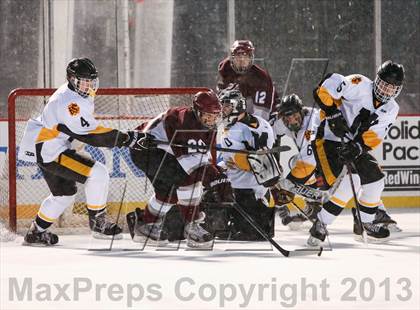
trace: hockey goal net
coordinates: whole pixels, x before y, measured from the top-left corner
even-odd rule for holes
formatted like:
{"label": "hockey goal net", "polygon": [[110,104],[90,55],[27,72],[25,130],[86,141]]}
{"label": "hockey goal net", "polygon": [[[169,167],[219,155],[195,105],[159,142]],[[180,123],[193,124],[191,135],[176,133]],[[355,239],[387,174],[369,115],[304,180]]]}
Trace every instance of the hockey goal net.
{"label": "hockey goal net", "polygon": [[[8,145],[5,163],[0,163],[0,222],[9,223],[9,230],[21,233],[25,232],[38,211],[40,204],[50,193],[47,185],[37,164],[22,161],[17,159],[17,153],[27,120],[38,116],[55,89],[17,89],[10,94],[8,100]],[[124,130],[132,129],[171,107],[191,105],[193,96],[196,92],[209,89],[205,88],[150,88],[138,89],[104,88],[99,90],[95,99],[95,114],[103,126]],[[97,161],[104,163],[109,168],[110,180],[107,209],[109,216],[116,218],[121,209],[120,219],[124,219],[126,213],[138,207],[143,207],[153,193],[153,188],[141,170],[136,167],[131,160],[127,148],[98,148],[87,145],[79,145],[79,150]],[[78,184],[78,191],[74,205],[66,211],[51,228],[60,233],[79,233],[88,232],[88,222],[83,185]]]}

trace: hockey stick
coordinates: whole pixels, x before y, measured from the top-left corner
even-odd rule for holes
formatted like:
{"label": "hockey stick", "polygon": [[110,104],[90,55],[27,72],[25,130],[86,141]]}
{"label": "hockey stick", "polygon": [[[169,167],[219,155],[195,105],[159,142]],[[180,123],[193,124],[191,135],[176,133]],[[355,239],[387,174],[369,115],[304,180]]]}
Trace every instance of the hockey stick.
{"label": "hockey stick", "polygon": [[[367,238],[365,230],[362,224],[361,218],[360,205],[357,196],[351,170],[351,164],[349,163],[345,163],[345,167],[347,167],[349,177],[352,191],[356,207],[358,225],[360,226],[362,233],[362,237],[365,244],[367,244]],[[344,144],[345,146],[344,138],[341,138],[341,143],[344,148]]]}
{"label": "hockey stick", "polygon": [[164,145],[167,145],[175,147],[189,148],[197,150],[203,150],[207,151],[210,150],[214,150],[222,152],[234,153],[249,154],[262,155],[270,153],[284,152],[292,149],[288,146],[281,146],[275,147],[271,149],[265,150],[260,150],[256,151],[252,150],[238,150],[227,148],[220,147],[216,146],[211,146],[211,147],[203,145],[184,144],[180,144],[172,143],[168,141],[157,140],[153,139],[152,142],[153,143]]}
{"label": "hockey stick", "polygon": [[237,203],[233,203],[232,206],[257,232],[274,246],[280,253],[286,257],[303,256],[314,255],[321,256],[323,249],[321,246],[319,249],[298,249],[290,251],[283,248],[275,241],[256,223],[253,218],[248,215]]}

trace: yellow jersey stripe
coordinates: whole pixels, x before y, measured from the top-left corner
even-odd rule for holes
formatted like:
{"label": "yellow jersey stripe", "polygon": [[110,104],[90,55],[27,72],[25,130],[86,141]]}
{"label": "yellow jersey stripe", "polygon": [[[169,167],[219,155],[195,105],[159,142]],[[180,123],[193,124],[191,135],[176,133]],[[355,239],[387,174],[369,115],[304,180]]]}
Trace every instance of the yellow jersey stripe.
{"label": "yellow jersey stripe", "polygon": [[40,131],[36,140],[36,143],[48,141],[53,139],[57,137],[60,133],[56,128],[56,126],[55,125],[53,129],[50,129],[43,127]]}
{"label": "yellow jersey stripe", "polygon": [[238,153],[233,156],[233,160],[234,160],[236,166],[242,170],[246,171],[250,171],[251,169],[247,158],[247,154],[242,154]]}
{"label": "yellow jersey stripe", "polygon": [[371,130],[367,130],[362,134],[362,138],[365,145],[368,146],[373,149],[374,148],[379,145],[382,141],[375,132]]}
{"label": "yellow jersey stripe", "polygon": [[295,166],[291,171],[291,174],[296,178],[302,179],[307,177],[312,174],[315,169],[315,166],[310,164],[303,161],[297,161],[296,165]]}
{"label": "yellow jersey stripe", "polygon": [[324,147],[324,140],[322,139],[317,139],[316,142],[316,147],[319,160],[325,177],[328,184],[328,185],[332,185],[335,182],[336,178],[334,175],[328,162],[327,156]]}

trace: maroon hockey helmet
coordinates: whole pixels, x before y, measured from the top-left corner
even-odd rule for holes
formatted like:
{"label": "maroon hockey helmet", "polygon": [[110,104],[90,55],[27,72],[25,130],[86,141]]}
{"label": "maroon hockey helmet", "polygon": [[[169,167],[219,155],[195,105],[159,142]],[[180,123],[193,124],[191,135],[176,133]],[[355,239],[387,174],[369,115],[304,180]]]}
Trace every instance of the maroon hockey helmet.
{"label": "maroon hockey helmet", "polygon": [[193,101],[193,110],[198,119],[202,124],[204,126],[208,128],[212,129],[216,128],[221,119],[222,106],[216,94],[211,90],[207,91],[202,91],[195,94]]}
{"label": "maroon hockey helmet", "polygon": [[249,70],[253,64],[254,60],[254,51],[255,49],[251,41],[247,40],[236,40],[233,44],[230,50],[230,58],[232,67],[235,72],[239,74],[243,74]]}

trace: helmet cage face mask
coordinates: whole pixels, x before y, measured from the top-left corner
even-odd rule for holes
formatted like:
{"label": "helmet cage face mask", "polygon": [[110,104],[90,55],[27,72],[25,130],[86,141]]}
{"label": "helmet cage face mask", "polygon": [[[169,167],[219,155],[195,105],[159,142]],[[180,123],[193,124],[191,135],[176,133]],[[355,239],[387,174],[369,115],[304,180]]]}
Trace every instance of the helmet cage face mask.
{"label": "helmet cage face mask", "polygon": [[373,87],[374,95],[376,99],[383,103],[387,102],[393,98],[395,98],[399,95],[401,91],[403,86],[401,85],[395,85],[387,82],[382,79],[381,79],[379,75],[377,75],[375,79]]}
{"label": "helmet cage face mask", "polygon": [[97,91],[99,87],[99,78],[89,79],[80,77],[72,76],[69,80],[72,85],[77,93],[83,97],[85,98],[89,96],[94,97],[95,97]]}
{"label": "helmet cage face mask", "polygon": [[243,74],[247,72],[251,67],[253,64],[254,60],[254,56],[252,52],[240,51],[236,52],[233,52],[230,58],[231,60],[231,64],[234,71],[239,74]]}
{"label": "helmet cage face mask", "polygon": [[224,124],[226,127],[230,127],[236,123],[239,117],[242,113],[246,112],[246,99],[241,95],[239,91],[233,95],[237,96],[235,97],[237,98],[223,98],[223,94],[222,96],[220,100],[221,100],[223,112],[223,120]]}
{"label": "helmet cage face mask", "polygon": [[215,93],[212,90],[204,92],[200,92],[195,95],[193,101],[193,111],[197,119],[202,125],[204,127],[210,129],[216,129],[221,122],[222,118],[222,108],[219,99]]}

